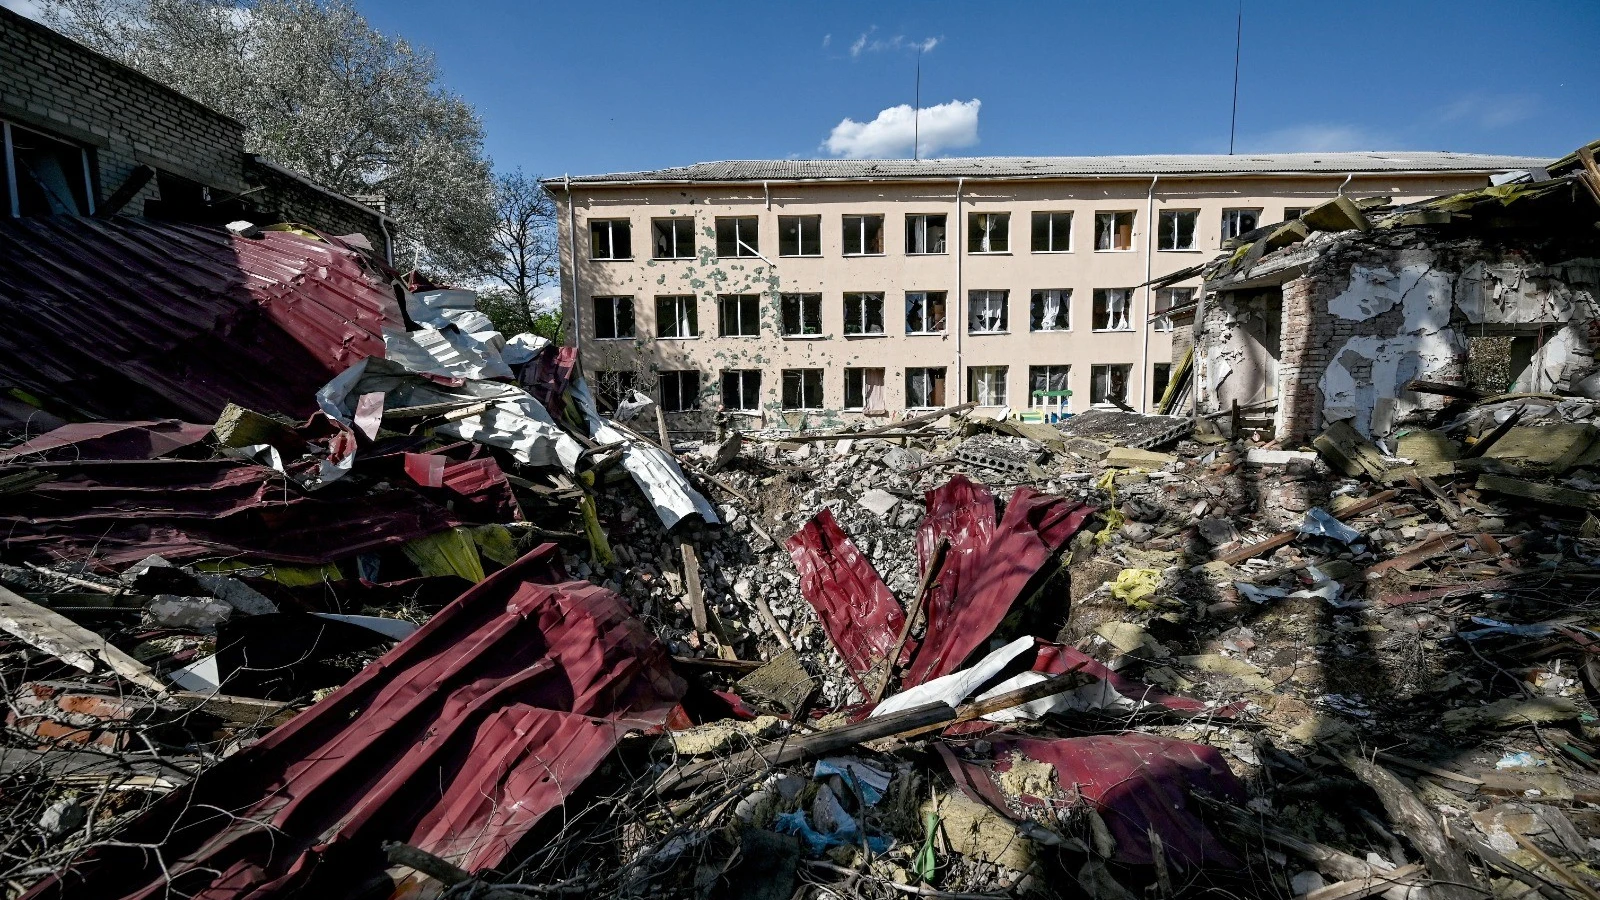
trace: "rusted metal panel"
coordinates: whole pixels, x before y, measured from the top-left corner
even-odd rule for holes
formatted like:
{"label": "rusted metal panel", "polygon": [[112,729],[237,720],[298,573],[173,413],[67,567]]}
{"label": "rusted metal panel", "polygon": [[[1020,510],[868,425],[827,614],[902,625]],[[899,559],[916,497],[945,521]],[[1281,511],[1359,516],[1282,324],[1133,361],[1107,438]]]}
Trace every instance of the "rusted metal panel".
{"label": "rusted metal panel", "polygon": [[[31,891],[28,897],[156,898],[172,891],[211,898],[346,896],[385,869],[381,842],[402,840],[472,871],[496,865],[553,810],[565,804],[629,730],[659,727],[685,691],[664,648],[614,593],[585,582],[566,582],[555,546],[546,544],[464,593],[410,637],[331,696],[170,796],[129,825],[119,846],[101,845]],[[145,842],[163,844],[162,860],[136,846]]]}

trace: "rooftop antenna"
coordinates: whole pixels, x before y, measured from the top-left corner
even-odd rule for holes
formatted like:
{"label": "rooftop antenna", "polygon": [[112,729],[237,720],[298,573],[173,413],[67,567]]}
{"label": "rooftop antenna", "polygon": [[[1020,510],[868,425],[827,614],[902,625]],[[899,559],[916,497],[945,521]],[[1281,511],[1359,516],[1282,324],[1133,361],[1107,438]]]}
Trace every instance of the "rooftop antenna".
{"label": "rooftop antenna", "polygon": [[913,158],[916,162],[919,158],[919,145],[920,135],[919,131],[920,119],[920,60],[923,50],[919,44],[916,63],[916,73],[914,99],[914,147]]}
{"label": "rooftop antenna", "polygon": [[1236,125],[1240,59],[1240,50],[1242,42],[1242,0],[1239,0],[1238,10],[1236,20],[1236,47],[1232,105],[1232,114],[1230,122],[1230,136],[1229,155],[1234,155],[1235,135]]}

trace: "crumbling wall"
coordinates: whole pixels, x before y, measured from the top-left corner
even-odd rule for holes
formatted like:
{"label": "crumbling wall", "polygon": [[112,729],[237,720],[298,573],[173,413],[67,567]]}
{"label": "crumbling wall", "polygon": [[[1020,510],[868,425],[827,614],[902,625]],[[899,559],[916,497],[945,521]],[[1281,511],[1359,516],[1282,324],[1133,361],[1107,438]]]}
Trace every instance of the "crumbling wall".
{"label": "crumbling wall", "polygon": [[[1368,236],[1354,235],[1334,245],[1299,279],[1284,285],[1279,437],[1301,442],[1333,421],[1348,420],[1363,433],[1382,438],[1440,406],[1442,398],[1401,390],[1411,379],[1465,383],[1470,336],[1528,332],[1538,337],[1538,349],[1515,383],[1518,390],[1573,391],[1600,396],[1589,323],[1600,315],[1595,306],[1600,270],[1592,258],[1562,257],[1569,249],[1487,242],[1476,237],[1442,241],[1424,231]],[[1553,253],[1560,262],[1539,261]]]}
{"label": "crumbling wall", "polygon": [[1241,407],[1268,400],[1276,396],[1280,336],[1278,291],[1270,290],[1256,293],[1223,293],[1209,299],[1204,308],[1204,318],[1196,329],[1199,395],[1202,409],[1227,410],[1236,400]]}

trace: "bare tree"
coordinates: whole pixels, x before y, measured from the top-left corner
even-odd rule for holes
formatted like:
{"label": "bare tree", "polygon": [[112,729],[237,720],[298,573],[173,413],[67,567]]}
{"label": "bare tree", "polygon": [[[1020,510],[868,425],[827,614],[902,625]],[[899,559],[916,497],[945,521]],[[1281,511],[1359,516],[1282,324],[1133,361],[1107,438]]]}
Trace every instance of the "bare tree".
{"label": "bare tree", "polygon": [[246,148],[346,194],[382,195],[402,227],[402,251],[430,270],[453,278],[477,272],[489,253],[495,221],[493,172],[483,149],[483,126],[472,106],[440,87],[434,58],[401,38],[387,36],[372,28],[348,0],[47,0],[46,18],[64,33],[246,124]]}

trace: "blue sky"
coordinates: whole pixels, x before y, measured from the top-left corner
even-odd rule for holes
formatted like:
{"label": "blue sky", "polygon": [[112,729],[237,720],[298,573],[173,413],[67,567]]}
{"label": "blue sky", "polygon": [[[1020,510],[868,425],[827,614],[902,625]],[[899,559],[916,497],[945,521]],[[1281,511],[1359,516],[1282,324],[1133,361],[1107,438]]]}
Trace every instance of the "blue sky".
{"label": "blue sky", "polygon": [[[530,4],[508,0],[355,0],[376,27],[430,48],[437,56],[445,85],[481,110],[496,167],[552,175],[651,168],[715,159],[908,154],[902,121],[891,108],[912,102],[915,47],[924,45],[921,128],[938,156],[1226,152],[1237,2],[950,3],[635,3],[622,0]],[[1558,155],[1600,135],[1600,2],[1435,2],[1245,1],[1237,147],[1241,151],[1421,149]]]}

